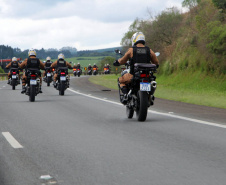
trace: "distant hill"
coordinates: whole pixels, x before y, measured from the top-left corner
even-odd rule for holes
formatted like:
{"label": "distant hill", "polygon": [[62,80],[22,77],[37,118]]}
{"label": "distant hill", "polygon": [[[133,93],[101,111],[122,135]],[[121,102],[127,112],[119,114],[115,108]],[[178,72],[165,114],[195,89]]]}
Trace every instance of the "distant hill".
{"label": "distant hill", "polygon": [[76,56],[79,57],[83,56],[84,57],[88,57],[103,56],[115,56],[115,49],[122,49],[122,47],[114,47],[112,48],[99,49],[95,50],[87,50],[77,51]]}

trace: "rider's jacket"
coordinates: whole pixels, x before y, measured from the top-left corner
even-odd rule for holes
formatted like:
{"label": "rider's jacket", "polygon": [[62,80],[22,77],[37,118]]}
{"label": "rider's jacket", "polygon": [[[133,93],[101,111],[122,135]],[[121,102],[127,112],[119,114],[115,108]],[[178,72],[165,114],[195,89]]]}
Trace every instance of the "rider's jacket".
{"label": "rider's jacket", "polygon": [[92,66],[88,66],[88,70],[91,70],[92,68]]}
{"label": "rider's jacket", "polygon": [[52,63],[51,61],[46,61],[45,65],[44,63],[45,67],[50,67]]}
{"label": "rider's jacket", "polygon": [[6,67],[6,69],[11,68],[19,68],[20,66],[20,65],[17,61],[15,62],[10,62]]}
{"label": "rider's jacket", "polygon": [[93,65],[93,68],[97,68],[97,65]]}
{"label": "rider's jacket", "polygon": [[40,69],[44,69],[44,64],[39,59],[34,56],[30,56],[30,57],[26,59],[22,62],[20,66],[21,68],[22,69],[26,67],[27,69],[30,68],[35,68],[39,70]]}
{"label": "rider's jacket", "polygon": [[78,69],[80,69],[80,65],[78,63],[77,68]]}
{"label": "rider's jacket", "polygon": [[56,61],[52,63],[50,67],[54,68],[65,67],[72,68],[71,64],[64,60],[56,60]]}
{"label": "rider's jacket", "polygon": [[138,43],[135,47],[131,48],[128,49],[128,50],[123,57],[118,60],[118,61],[121,65],[125,64],[128,60],[132,59],[132,62],[135,63],[148,63],[159,64],[159,62],[154,52],[150,49],[150,53],[149,50],[149,48],[144,46],[142,43]]}

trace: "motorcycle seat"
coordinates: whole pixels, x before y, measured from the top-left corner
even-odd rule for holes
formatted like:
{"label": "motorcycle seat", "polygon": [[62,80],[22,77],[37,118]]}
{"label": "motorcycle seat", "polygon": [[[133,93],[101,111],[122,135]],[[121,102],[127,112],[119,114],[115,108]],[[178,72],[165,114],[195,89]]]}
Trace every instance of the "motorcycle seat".
{"label": "motorcycle seat", "polygon": [[134,64],[135,68],[147,68],[156,69],[156,65],[155,64],[143,63],[136,63]]}

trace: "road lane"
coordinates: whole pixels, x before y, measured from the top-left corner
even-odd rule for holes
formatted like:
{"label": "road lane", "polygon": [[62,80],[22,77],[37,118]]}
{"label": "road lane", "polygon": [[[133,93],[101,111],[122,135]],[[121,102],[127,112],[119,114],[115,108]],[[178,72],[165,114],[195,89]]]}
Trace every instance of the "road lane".
{"label": "road lane", "polygon": [[[28,96],[20,95],[20,90],[13,91],[7,86],[0,90],[1,95],[0,100],[1,107],[0,132],[10,132],[25,148],[14,150],[7,142],[1,134],[0,137],[0,177],[2,185],[27,184],[40,184],[40,175],[50,175],[60,184],[67,185],[76,184],[107,184],[111,185],[120,184],[132,185],[139,184],[168,184],[194,184],[200,185],[225,184],[226,162],[225,157],[226,151],[225,136],[225,129],[201,124],[151,113],[143,124],[135,119],[129,120],[125,118],[125,107],[76,94],[67,90],[64,96],[59,96],[57,91],[51,87],[43,87],[43,94],[39,94],[35,102],[28,102]],[[86,94],[93,94],[92,91]],[[70,86],[75,89],[74,85]]]}

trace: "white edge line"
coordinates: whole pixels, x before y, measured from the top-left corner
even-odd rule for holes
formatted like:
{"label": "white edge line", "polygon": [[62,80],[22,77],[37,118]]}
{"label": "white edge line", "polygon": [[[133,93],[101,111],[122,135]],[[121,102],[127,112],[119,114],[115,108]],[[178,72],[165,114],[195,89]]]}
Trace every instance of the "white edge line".
{"label": "white edge line", "polygon": [[17,149],[18,148],[23,148],[22,144],[21,146],[20,143],[8,132],[2,132],[3,135],[13,148]]}
{"label": "white edge line", "polygon": [[[216,123],[200,120],[186,117],[174,115],[167,113],[163,113],[155,111],[149,110],[147,111],[150,113],[166,116],[175,118],[184,120],[198,123],[206,125],[218,127],[222,128],[226,128],[226,125],[224,125]],[[68,90],[77,94],[78,94],[91,98],[102,101],[118,105],[123,106],[121,103],[119,103],[112,101],[104,99],[99,98],[94,96],[81,93],[73,90],[69,88]]]}

